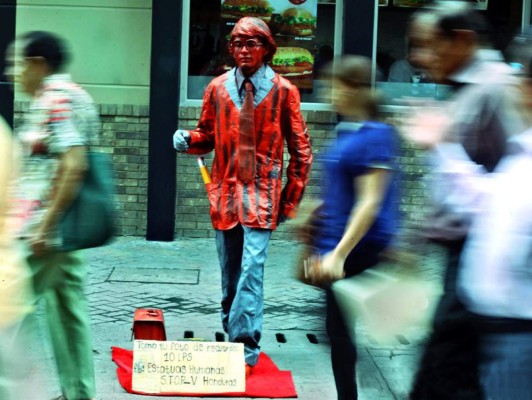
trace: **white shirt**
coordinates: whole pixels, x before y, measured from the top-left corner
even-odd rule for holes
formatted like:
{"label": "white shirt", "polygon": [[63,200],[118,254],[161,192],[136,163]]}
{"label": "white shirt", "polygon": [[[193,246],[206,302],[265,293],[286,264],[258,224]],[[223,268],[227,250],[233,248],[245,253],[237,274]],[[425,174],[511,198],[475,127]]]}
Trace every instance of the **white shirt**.
{"label": "white shirt", "polygon": [[522,152],[505,157],[495,171],[489,175],[492,182],[491,190],[486,194],[480,212],[474,220],[470,234],[463,253],[458,281],[458,293],[470,310],[478,314],[494,317],[500,317],[524,319],[532,319],[532,133],[532,129],[515,137],[514,141],[522,147]]}

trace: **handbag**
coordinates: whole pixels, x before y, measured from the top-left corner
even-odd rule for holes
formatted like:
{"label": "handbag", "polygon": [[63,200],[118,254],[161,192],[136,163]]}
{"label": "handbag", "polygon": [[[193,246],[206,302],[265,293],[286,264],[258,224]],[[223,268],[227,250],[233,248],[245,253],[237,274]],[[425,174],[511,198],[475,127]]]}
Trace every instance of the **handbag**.
{"label": "handbag", "polygon": [[320,284],[314,284],[310,279],[308,272],[311,267],[310,263],[313,261],[313,257],[317,257],[318,252],[314,247],[307,244],[304,244],[296,256],[295,267],[295,277],[303,283],[308,285],[320,287]]}
{"label": "handbag", "polygon": [[65,213],[59,225],[59,232],[62,242],[59,247],[61,251],[71,251],[102,246],[110,241],[114,235],[115,229],[114,213],[115,213],[113,174],[112,163],[108,154],[95,152],[87,152],[88,163],[89,167],[79,193],[77,197]]}
{"label": "handbag", "polygon": [[350,335],[354,338],[356,326],[360,326],[367,336],[383,345],[392,345],[397,344],[400,336],[408,336],[410,341],[416,342],[421,340],[428,334],[441,291],[438,285],[421,276],[417,267],[394,265],[384,262],[375,267],[370,268],[357,275],[334,282],[331,287],[335,298]]}
{"label": "handbag", "polygon": [[308,285],[321,287],[319,284],[314,284],[310,279],[308,272],[311,267],[311,262],[318,256],[318,251],[314,244],[315,237],[319,229],[323,222],[324,217],[324,213],[321,201],[313,200],[308,200],[300,206],[298,214],[292,223],[296,228],[296,233],[302,245],[296,257],[294,270],[296,279]]}

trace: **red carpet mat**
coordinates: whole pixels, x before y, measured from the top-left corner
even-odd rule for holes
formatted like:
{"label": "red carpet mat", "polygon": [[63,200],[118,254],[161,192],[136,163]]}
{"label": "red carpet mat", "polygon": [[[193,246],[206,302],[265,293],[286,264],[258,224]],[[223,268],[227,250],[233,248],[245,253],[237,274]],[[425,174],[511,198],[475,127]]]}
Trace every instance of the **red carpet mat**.
{"label": "red carpet mat", "polygon": [[[242,393],[197,394],[185,393],[165,394],[160,396],[178,396],[201,397],[243,397],[266,398],[296,398],[297,394],[290,371],[281,371],[265,353],[261,353],[257,365],[253,368],[253,372],[246,380],[246,391]],[[132,375],[133,351],[117,347],[112,347],[112,359],[117,365],[117,376],[120,384],[127,392],[132,393],[150,395],[154,394],[132,391]]]}

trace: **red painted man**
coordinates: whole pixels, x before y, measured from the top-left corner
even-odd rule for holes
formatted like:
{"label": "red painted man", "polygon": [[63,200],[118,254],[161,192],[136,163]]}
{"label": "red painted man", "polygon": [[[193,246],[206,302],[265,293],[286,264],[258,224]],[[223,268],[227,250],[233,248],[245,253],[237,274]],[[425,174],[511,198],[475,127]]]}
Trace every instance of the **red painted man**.
{"label": "red painted man", "polygon": [[[176,151],[192,154],[204,154],[213,150],[212,183],[207,185],[212,223],[216,231],[216,242],[222,275],[222,324],[231,342],[244,342],[247,374],[257,362],[263,315],[263,273],[270,236],[281,221],[294,215],[296,207],[301,200],[308,180],[312,159],[311,148],[307,128],[300,111],[300,99],[298,88],[274,72],[267,64],[273,57],[277,47],[268,26],[259,18],[245,17],[238,21],[230,35],[229,50],[238,66],[211,81],[204,95],[202,111],[197,128],[191,131],[177,130],[173,138]],[[290,157],[288,164],[286,185],[282,188],[283,158],[285,140]]]}

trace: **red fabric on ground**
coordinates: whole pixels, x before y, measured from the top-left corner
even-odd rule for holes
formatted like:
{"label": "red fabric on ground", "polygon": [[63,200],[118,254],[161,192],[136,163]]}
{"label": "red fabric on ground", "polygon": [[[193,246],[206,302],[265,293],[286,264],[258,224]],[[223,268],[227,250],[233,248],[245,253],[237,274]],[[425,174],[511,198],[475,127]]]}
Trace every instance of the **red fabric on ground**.
{"label": "red fabric on ground", "polygon": [[[246,392],[233,393],[201,394],[182,393],[166,394],[159,396],[175,396],[206,397],[210,396],[221,397],[289,398],[296,398],[297,394],[290,371],[281,371],[265,353],[260,353],[259,360],[252,373],[246,380]],[[117,376],[120,384],[127,392],[136,394],[155,395],[151,393],[132,392],[132,375],[133,351],[117,347],[112,347],[112,359],[117,365]]]}

